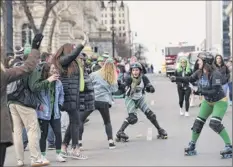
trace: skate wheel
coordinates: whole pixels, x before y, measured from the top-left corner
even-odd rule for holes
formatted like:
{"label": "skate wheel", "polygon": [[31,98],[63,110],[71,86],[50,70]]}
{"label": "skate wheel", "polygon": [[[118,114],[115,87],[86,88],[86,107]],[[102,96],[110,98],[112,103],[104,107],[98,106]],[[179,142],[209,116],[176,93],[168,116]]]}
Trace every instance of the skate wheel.
{"label": "skate wheel", "polygon": [[223,156],[222,154],[222,159],[225,159],[232,158],[232,154],[224,154]]}
{"label": "skate wheel", "polygon": [[193,156],[197,154],[196,150],[193,151],[185,152],[185,155],[188,156]]}

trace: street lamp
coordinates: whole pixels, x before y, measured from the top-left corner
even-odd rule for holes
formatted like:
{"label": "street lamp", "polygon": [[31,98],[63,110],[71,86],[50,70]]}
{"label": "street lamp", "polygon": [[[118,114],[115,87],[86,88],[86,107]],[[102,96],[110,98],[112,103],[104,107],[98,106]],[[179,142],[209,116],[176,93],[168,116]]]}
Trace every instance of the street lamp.
{"label": "street lamp", "polygon": [[137,37],[137,32],[134,32],[130,30],[129,32],[130,36],[130,57],[132,57],[132,51],[133,53],[132,49],[133,51],[134,41],[134,37]]}
{"label": "street lamp", "polygon": [[[114,4],[118,3],[117,2],[117,0],[110,0],[109,3],[111,3],[111,9],[112,15],[111,13],[112,19],[111,17],[112,21],[111,20],[112,24],[112,28],[111,26],[112,34],[112,57],[115,58],[115,30],[114,23],[115,21],[114,16],[115,18],[114,11]],[[121,2],[120,8],[124,8],[124,5],[123,0]],[[101,7],[104,8],[105,8],[104,2],[102,1]]]}

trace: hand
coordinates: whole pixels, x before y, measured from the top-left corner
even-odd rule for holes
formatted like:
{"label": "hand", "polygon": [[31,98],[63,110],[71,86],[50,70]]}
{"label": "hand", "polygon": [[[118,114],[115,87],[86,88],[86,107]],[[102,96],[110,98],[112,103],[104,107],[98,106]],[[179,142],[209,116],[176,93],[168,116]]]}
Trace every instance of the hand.
{"label": "hand", "polygon": [[168,78],[172,81],[170,82],[175,82],[176,81],[176,77],[175,76],[171,76]]}
{"label": "hand", "polygon": [[37,49],[38,50],[40,46],[44,36],[40,33],[38,34],[36,34],[32,42],[32,49]]}
{"label": "hand", "polygon": [[201,91],[197,90],[192,93],[195,95],[200,95],[201,93]]}
{"label": "hand", "polygon": [[87,34],[85,32],[84,34],[84,38],[82,42],[82,45],[85,46],[87,44],[88,38]]}
{"label": "hand", "polygon": [[54,74],[47,79],[50,83],[59,79],[59,75],[58,74]]}

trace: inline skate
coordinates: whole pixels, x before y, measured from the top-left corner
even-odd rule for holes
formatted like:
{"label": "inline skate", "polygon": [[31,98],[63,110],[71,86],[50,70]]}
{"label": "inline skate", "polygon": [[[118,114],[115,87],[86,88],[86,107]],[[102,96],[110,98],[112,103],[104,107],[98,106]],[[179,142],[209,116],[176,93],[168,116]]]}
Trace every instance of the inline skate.
{"label": "inline skate", "polygon": [[195,149],[195,143],[194,142],[190,142],[188,147],[184,149],[186,157],[187,156],[192,156],[197,154],[196,150]]}
{"label": "inline skate", "polygon": [[164,129],[162,129],[162,128],[158,130],[157,140],[158,139],[167,139],[168,138],[167,133]]}
{"label": "inline skate", "polygon": [[128,141],[129,137],[129,136],[124,133],[123,131],[118,131],[120,132],[117,132],[116,136],[116,140],[114,141],[119,142],[128,142],[129,140]]}
{"label": "inline skate", "polygon": [[223,159],[232,158],[232,145],[226,145],[224,149],[220,152],[220,156],[221,155]]}

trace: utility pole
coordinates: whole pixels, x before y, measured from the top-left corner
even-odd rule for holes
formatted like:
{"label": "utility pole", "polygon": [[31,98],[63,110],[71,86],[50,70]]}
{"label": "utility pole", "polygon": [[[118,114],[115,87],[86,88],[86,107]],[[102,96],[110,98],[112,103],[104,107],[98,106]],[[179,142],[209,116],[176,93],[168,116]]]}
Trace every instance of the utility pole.
{"label": "utility pole", "polygon": [[8,25],[4,26],[7,28],[5,30],[6,34],[5,43],[6,51],[6,55],[8,56],[12,56],[14,55],[13,48],[13,11],[12,0],[6,0],[4,4],[5,4],[6,13],[6,17],[7,23],[4,23]]}
{"label": "utility pole", "polygon": [[114,17],[114,12],[113,8],[114,10],[114,5],[115,1],[113,0],[111,1],[112,5],[111,9],[112,11],[112,55],[114,59],[115,57],[115,31],[114,28],[115,30],[114,25],[114,20],[115,22]]}

